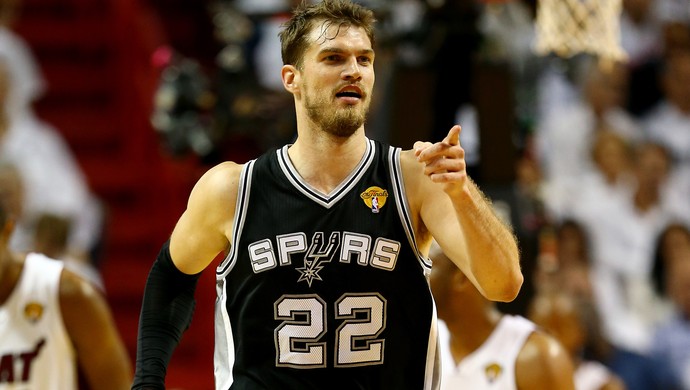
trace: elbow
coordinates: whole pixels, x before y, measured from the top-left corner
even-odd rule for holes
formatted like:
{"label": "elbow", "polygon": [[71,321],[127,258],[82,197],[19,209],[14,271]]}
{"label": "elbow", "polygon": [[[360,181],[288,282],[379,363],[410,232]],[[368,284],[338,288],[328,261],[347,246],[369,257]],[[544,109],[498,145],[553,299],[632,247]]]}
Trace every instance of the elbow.
{"label": "elbow", "polygon": [[518,295],[521,289],[524,279],[522,274],[518,269],[518,271],[505,278],[504,282],[501,283],[494,296],[491,300],[502,302],[510,302],[514,300]]}
{"label": "elbow", "polygon": [[501,273],[500,277],[496,278],[493,278],[492,289],[485,294],[485,297],[490,300],[500,302],[512,302],[518,295],[524,281],[524,277],[519,266],[519,261],[516,261],[510,266],[508,271]]}
{"label": "elbow", "polygon": [[516,243],[508,257],[510,260],[506,267],[507,271],[504,276],[504,281],[501,285],[499,291],[500,293],[496,300],[502,302],[511,302],[518,296],[524,281],[524,277],[521,270],[520,261],[520,253]]}

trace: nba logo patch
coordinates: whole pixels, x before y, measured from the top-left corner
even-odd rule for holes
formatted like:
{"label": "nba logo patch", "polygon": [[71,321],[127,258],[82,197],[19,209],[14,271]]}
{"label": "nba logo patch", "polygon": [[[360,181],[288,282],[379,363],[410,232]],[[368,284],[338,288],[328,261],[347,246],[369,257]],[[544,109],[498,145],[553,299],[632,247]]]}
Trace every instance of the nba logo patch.
{"label": "nba logo patch", "polygon": [[40,320],[42,316],[44,311],[44,307],[40,303],[34,302],[30,302],[25,305],[24,311],[24,315],[27,320],[32,323],[36,323]]}
{"label": "nba logo patch", "polygon": [[489,383],[493,383],[495,381],[501,376],[502,372],[502,368],[499,364],[495,363],[494,363],[487,365],[485,368],[485,373],[487,380]]}
{"label": "nba logo patch", "polygon": [[379,213],[380,209],[384,206],[387,200],[388,196],[388,191],[377,186],[373,186],[368,188],[363,192],[360,195],[364,202],[367,207],[374,213]]}

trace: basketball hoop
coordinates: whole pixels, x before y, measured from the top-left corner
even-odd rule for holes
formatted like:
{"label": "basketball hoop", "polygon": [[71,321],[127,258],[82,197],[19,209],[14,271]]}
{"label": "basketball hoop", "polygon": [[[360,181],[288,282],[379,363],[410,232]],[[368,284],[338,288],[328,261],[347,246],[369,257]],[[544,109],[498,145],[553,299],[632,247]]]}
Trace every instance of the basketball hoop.
{"label": "basketball hoop", "polygon": [[537,10],[535,52],[541,55],[554,54],[563,58],[568,58],[581,53],[591,54],[599,58],[600,62],[610,64],[626,60],[627,56],[620,44],[620,16],[622,9],[622,0],[539,0]]}

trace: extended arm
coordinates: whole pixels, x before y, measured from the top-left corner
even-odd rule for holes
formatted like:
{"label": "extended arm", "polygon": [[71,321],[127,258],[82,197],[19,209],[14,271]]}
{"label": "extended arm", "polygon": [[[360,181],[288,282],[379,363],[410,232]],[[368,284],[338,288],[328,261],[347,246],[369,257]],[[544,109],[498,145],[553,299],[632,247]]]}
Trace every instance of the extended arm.
{"label": "extended arm", "polygon": [[71,340],[76,351],[78,362],[92,389],[119,390],[129,389],[132,376],[132,367],[129,357],[116,328],[109,308],[102,294],[88,282],[69,271],[64,270],[61,277],[60,294],[60,303],[64,323]]}
{"label": "extended arm", "polygon": [[231,233],[237,187],[241,167],[232,163],[223,163],[211,169],[201,178],[192,191],[186,210],[180,218],[169,240],[163,247],[152,267],[148,277],[140,316],[135,379],[132,389],[164,389],[167,366],[177,345],[191,320],[194,307],[194,293],[199,274],[209,265],[218,254],[228,248]]}
{"label": "extended arm", "polygon": [[455,126],[443,141],[435,144],[417,142],[413,152],[408,152],[401,157],[407,190],[413,212],[417,209],[416,233],[422,247],[428,247],[432,236],[448,256],[463,272],[486,298],[497,301],[510,301],[518,294],[523,279],[520,269],[517,242],[511,230],[494,213],[490,203],[476,185],[468,178],[465,168],[464,151],[459,144],[459,126]]}

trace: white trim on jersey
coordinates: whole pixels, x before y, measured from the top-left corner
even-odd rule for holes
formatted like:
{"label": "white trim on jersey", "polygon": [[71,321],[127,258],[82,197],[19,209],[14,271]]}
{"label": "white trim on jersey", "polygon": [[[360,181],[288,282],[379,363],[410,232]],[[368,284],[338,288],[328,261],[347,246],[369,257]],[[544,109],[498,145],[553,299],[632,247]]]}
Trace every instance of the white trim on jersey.
{"label": "white trim on jersey", "polygon": [[[225,286],[226,282],[224,278],[217,283],[216,288],[218,297],[215,308],[216,315],[214,325],[215,339],[217,344],[224,343],[224,348],[218,347],[214,348],[214,373],[216,390],[224,390],[229,389],[234,379],[232,375],[235,351],[233,337],[232,326],[227,309],[227,294]],[[222,319],[222,326],[219,322],[219,318]]]}
{"label": "white trim on jersey", "polygon": [[427,354],[425,374],[425,381],[424,390],[437,390],[440,388],[441,376],[441,367],[439,346],[437,312],[435,302],[432,304],[433,310],[432,322],[430,330],[429,342]]}
{"label": "white trim on jersey", "polygon": [[375,149],[374,141],[367,139],[367,148],[363,157],[353,171],[329,194],[324,194],[313,187],[301,177],[292,163],[288,155],[289,144],[276,151],[278,158],[279,165],[287,178],[293,185],[293,186],[307,197],[323,207],[329,209],[348,193],[360,180],[374,160],[375,156]]}
{"label": "white trim on jersey", "polygon": [[230,243],[230,250],[227,256],[218,266],[216,272],[218,281],[223,278],[233,269],[237,256],[237,252],[235,243],[238,242],[245,222],[251,189],[251,181],[253,173],[253,167],[256,160],[251,160],[245,164],[241,173],[238,188],[234,219],[232,240]]}
{"label": "white trim on jersey", "polygon": [[400,148],[389,147],[389,163],[390,175],[394,190],[397,208],[404,228],[411,246],[424,270],[426,276],[428,276],[431,270],[431,261],[421,254],[417,245],[412,222],[411,223],[410,211],[405,191],[400,162]]}

